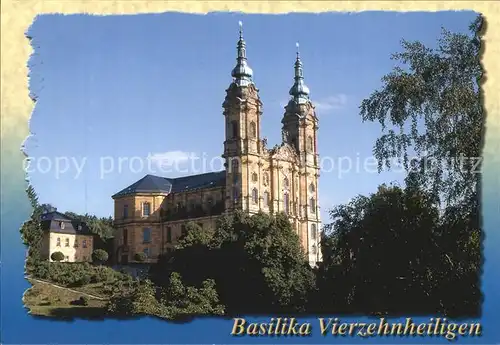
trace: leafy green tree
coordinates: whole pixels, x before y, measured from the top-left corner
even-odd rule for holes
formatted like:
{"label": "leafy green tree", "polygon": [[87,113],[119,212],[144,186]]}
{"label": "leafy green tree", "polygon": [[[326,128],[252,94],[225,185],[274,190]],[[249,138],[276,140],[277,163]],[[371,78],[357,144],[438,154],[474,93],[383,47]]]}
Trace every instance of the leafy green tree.
{"label": "leafy green tree", "polygon": [[168,287],[162,292],[161,303],[165,306],[166,314],[176,318],[184,316],[201,315],[224,315],[224,306],[219,303],[219,298],[215,286],[215,281],[210,279],[203,282],[200,288],[189,286],[184,286],[181,276],[175,272],[170,275]]}
{"label": "leafy green tree", "polygon": [[99,263],[103,263],[107,261],[109,256],[108,257],[108,253],[104,250],[100,249],[95,249],[92,255],[94,262]]}
{"label": "leafy green tree", "polygon": [[58,262],[63,261],[65,257],[63,253],[59,251],[58,251],[51,253],[51,259],[54,261]]}
{"label": "leafy green tree", "polygon": [[215,231],[200,234],[201,229],[188,226],[186,235],[174,252],[161,260],[157,267],[152,270],[152,278],[160,284],[164,285],[160,278],[168,273],[179,272],[187,284],[193,286],[198,286],[207,279],[215,279],[217,291],[228,314],[250,313],[292,312],[304,310],[309,292],[314,288],[314,274],[308,264],[297,235],[285,215],[272,216],[264,214],[250,216],[242,213],[237,213],[233,215],[222,217],[219,221]]}
{"label": "leafy green tree", "polygon": [[40,252],[41,241],[43,234],[40,224],[40,218],[44,211],[49,211],[55,208],[49,204],[39,204],[37,195],[33,187],[30,184],[27,189],[27,192],[33,211],[30,219],[23,224],[20,230],[22,240],[25,245],[28,246],[28,254],[27,269],[29,270],[32,265],[32,261],[40,260],[39,256]]}
{"label": "leafy green tree", "polygon": [[[324,263],[319,272],[318,281],[322,294],[319,303],[334,303],[337,308],[355,312],[440,312],[463,316],[474,316],[478,314],[480,302],[479,286],[480,252],[479,206],[477,190],[480,175],[475,163],[480,162],[484,120],[480,98],[479,82],[482,74],[479,58],[482,18],[478,17],[471,27],[472,35],[456,34],[444,31],[437,49],[429,49],[419,42],[403,42],[404,51],[392,57],[406,66],[399,66],[383,78],[384,86],[362,102],[360,109],[364,121],[379,121],[385,133],[375,143],[374,153],[379,162],[379,169],[389,168],[396,162],[403,165],[408,171],[405,190],[384,187],[370,197],[359,197],[349,204],[339,206],[331,212],[333,232],[323,240]],[[329,296],[325,296],[325,291],[335,291]]]}
{"label": "leafy green tree", "polygon": [[[374,153],[379,162],[379,168],[390,168],[392,163],[400,162],[411,172],[408,182],[419,185],[434,194],[435,199],[441,199],[448,204],[465,200],[477,199],[477,188],[480,177],[479,170],[480,166],[475,166],[481,159],[481,148],[484,131],[484,118],[480,92],[480,82],[483,74],[480,61],[482,17],[478,16],[470,27],[471,35],[450,32],[445,29],[436,49],[432,49],[419,42],[402,41],[404,51],[393,55],[393,59],[400,63],[393,71],[382,78],[383,86],[362,102],[359,110],[364,121],[376,121],[380,123],[384,134],[375,142]],[[410,160],[412,153],[416,158]]]}

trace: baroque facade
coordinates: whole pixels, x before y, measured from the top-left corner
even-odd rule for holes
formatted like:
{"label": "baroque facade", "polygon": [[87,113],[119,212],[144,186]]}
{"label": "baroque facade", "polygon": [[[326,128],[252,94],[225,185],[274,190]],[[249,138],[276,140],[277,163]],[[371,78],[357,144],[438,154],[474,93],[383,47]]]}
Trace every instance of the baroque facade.
{"label": "baroque facade", "polygon": [[237,46],[237,63],[232,72],[232,82],[227,90],[223,106],[223,113],[225,120],[225,136],[223,154],[225,170],[218,172],[174,178],[170,178],[148,175],[114,195],[116,235],[114,243],[118,262],[124,264],[134,261],[135,253],[142,252],[146,254],[147,262],[155,262],[159,254],[173,250],[177,239],[181,236],[189,221],[195,222],[202,228],[215,227],[218,216],[238,210],[254,214],[260,211],[273,213],[284,212],[289,215],[292,226],[297,233],[311,266],[322,260],[320,250],[320,220],[318,200],[319,160],[317,149],[318,118],[309,96],[309,90],[304,82],[302,61],[297,50],[294,72],[294,83],[289,92],[290,99],[284,110],[282,121],[282,143],[272,148],[266,147],[266,140],[262,138],[260,130],[262,107],[258,89],[253,81],[253,72],[247,63],[246,46],[240,25],[240,34]]}

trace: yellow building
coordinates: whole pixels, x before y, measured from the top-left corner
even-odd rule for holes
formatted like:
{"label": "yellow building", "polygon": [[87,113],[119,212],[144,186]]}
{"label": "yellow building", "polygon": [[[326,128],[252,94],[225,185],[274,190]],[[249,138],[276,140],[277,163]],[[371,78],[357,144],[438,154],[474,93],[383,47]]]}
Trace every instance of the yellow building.
{"label": "yellow building", "polygon": [[52,261],[51,256],[54,252],[59,252],[63,253],[65,262],[91,262],[93,250],[93,236],[89,231],[85,223],[72,219],[57,211],[42,213],[41,220],[41,226],[43,233],[41,251],[42,258]]}
{"label": "yellow building", "polygon": [[267,149],[265,139],[261,138],[260,131],[262,108],[259,92],[252,79],[253,73],[247,62],[245,42],[240,28],[240,36],[237,46],[237,63],[232,72],[233,80],[226,92],[223,108],[225,123],[224,158],[226,167],[223,171],[177,178],[168,178],[148,175],[114,195],[115,208],[114,217],[117,230],[115,237],[116,257],[120,263],[132,262],[136,252],[145,252],[148,262],[155,262],[159,254],[172,250],[188,221],[196,222],[204,228],[214,226],[218,216],[237,210],[242,210],[252,214],[261,211],[274,213],[283,212],[288,214],[293,227],[299,236],[303,247],[311,265],[315,265],[321,258],[319,243],[320,220],[318,198],[319,158],[317,150],[318,121],[314,107],[309,98],[309,89],[304,83],[302,63],[298,51],[296,56],[294,83],[289,92],[290,99],[284,110],[282,121],[282,144]]}

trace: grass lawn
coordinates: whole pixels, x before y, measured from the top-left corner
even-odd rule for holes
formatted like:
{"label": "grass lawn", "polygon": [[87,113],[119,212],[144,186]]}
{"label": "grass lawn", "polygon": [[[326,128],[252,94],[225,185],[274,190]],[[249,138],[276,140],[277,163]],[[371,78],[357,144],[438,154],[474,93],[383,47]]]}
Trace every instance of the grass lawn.
{"label": "grass lawn", "polygon": [[[24,305],[30,310],[30,314],[40,316],[65,319],[82,318],[105,318],[105,307],[106,301],[96,299],[88,297],[88,306],[72,305],[71,303],[83,296],[82,294],[66,289],[53,286],[49,284],[30,280],[30,282],[33,286],[24,294]],[[95,292],[94,295],[100,295]]]}

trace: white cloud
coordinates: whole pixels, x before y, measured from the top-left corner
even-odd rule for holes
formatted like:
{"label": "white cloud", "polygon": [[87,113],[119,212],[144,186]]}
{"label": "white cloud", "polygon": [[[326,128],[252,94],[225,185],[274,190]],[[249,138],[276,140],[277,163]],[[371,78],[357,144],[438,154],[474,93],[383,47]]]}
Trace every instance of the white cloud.
{"label": "white cloud", "polygon": [[167,166],[177,164],[188,161],[188,160],[193,158],[193,153],[186,152],[180,151],[169,151],[162,153],[155,153],[148,155],[148,159],[160,166]]}
{"label": "white cloud", "polygon": [[327,111],[339,109],[343,108],[347,103],[347,97],[345,94],[339,93],[341,94],[332,95],[328,97],[321,99],[317,101],[313,101],[314,106],[315,104],[316,109],[323,111]]}

